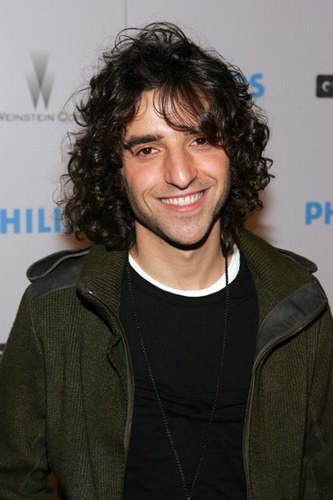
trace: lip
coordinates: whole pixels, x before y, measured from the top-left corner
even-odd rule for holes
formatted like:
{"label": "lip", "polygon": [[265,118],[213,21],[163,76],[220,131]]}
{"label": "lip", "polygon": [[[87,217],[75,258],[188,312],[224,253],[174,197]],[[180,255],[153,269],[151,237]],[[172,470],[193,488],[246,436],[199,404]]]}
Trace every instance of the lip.
{"label": "lip", "polygon": [[207,190],[204,190],[182,196],[178,196],[170,197],[160,198],[160,202],[170,210],[179,211],[183,212],[193,210],[197,208],[201,205],[206,194]]}

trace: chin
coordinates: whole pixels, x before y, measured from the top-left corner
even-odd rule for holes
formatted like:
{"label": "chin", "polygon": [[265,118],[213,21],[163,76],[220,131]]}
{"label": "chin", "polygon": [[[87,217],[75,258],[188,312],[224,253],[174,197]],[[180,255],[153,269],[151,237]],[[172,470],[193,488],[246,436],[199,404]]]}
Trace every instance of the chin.
{"label": "chin", "polygon": [[165,237],[163,238],[167,243],[176,248],[178,248],[184,250],[191,250],[199,248],[205,243],[208,238],[209,234],[209,232],[203,235],[199,235],[195,237],[179,238],[171,237]]}

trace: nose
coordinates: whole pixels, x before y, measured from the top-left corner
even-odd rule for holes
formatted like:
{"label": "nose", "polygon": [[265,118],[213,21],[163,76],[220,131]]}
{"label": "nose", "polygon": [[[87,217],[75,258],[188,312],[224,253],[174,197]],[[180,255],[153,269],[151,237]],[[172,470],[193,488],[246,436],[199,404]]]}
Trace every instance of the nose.
{"label": "nose", "polygon": [[180,189],[186,189],[193,181],[197,176],[197,169],[194,160],[188,152],[182,148],[175,148],[169,151],[165,158],[164,171],[164,176],[165,182],[169,184],[177,187]]}

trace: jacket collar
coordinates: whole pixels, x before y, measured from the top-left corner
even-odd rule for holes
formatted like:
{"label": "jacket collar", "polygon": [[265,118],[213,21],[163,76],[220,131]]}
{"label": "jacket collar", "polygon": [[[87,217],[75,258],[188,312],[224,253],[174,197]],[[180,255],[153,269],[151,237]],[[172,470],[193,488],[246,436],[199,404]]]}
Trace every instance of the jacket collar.
{"label": "jacket collar", "polygon": [[[255,280],[260,288],[264,289],[267,299],[274,305],[284,299],[306,283],[313,279],[310,270],[312,270],[311,263],[303,258],[298,258],[293,254],[283,251],[281,251],[255,235],[247,231],[242,231],[240,241],[240,248],[252,273]],[[306,268],[305,262],[310,263]]]}
{"label": "jacket collar", "polygon": [[127,251],[107,251],[102,245],[94,244],[88,254],[77,286],[79,291],[86,297],[92,295],[98,297],[99,301],[106,305],[114,311],[118,311],[119,307],[121,290],[121,284],[125,266],[127,259]]}
{"label": "jacket collar", "polygon": [[255,282],[259,306],[259,329],[257,339],[256,355],[262,352],[271,345],[297,333],[308,324],[324,310],[327,305],[327,298],[318,282],[312,275],[309,269],[313,270],[313,265],[302,258],[298,259],[295,255],[280,251],[263,240],[248,232],[242,232],[240,248],[244,255]]}

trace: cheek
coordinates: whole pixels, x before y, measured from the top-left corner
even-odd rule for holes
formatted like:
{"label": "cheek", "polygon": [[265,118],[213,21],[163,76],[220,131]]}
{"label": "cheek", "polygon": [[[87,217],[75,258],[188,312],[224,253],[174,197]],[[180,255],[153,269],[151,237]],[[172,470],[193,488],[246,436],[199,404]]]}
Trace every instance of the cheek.
{"label": "cheek", "polygon": [[131,200],[133,191],[133,180],[132,178],[133,176],[128,168],[124,166],[121,171],[123,188],[127,196],[128,200]]}
{"label": "cheek", "polygon": [[123,175],[123,180],[128,199],[133,201],[134,200],[140,200],[145,197],[145,193],[151,189],[152,187],[151,177],[145,172],[141,171],[137,170],[132,170],[129,172],[128,170],[124,170]]}
{"label": "cheek", "polygon": [[143,194],[151,191],[156,187],[160,186],[161,182],[161,178],[158,174],[157,170],[150,168],[143,169],[138,169],[135,173],[131,173],[131,175],[128,179],[128,185],[130,189],[134,192]]}
{"label": "cheek", "polygon": [[229,162],[227,159],[223,158],[214,158],[207,162],[206,167],[206,173],[217,180],[219,182],[224,182],[230,178],[230,169]]}

